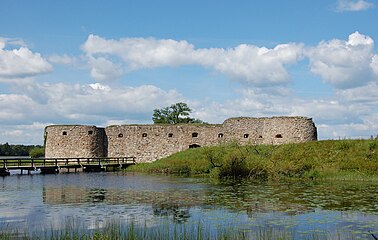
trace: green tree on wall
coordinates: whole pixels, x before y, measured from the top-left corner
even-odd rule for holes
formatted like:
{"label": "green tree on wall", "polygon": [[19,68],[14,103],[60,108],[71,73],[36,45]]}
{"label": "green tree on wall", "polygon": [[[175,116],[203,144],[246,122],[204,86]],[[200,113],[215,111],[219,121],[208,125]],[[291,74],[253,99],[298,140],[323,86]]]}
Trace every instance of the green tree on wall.
{"label": "green tree on wall", "polygon": [[171,106],[160,109],[156,109],[154,110],[152,119],[155,124],[169,124],[188,123],[199,123],[201,124],[206,123],[201,120],[192,118],[189,117],[191,110],[186,103],[185,103],[179,102],[181,103],[176,103],[171,105]]}

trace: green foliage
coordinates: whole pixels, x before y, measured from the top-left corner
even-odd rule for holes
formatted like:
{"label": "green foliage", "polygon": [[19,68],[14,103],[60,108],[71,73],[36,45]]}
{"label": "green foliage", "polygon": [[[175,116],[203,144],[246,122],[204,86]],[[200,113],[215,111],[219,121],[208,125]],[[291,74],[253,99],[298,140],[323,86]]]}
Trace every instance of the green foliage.
{"label": "green foliage", "polygon": [[262,180],[289,178],[324,179],[355,179],[359,180],[364,179],[369,180],[374,179],[378,179],[378,140],[335,140],[333,141],[317,141],[298,144],[270,145],[250,145],[242,146],[236,142],[210,147],[205,147],[183,151],[149,164],[137,165],[129,168],[132,171],[140,171],[157,173],[176,174],[196,174],[205,175],[216,178],[248,178]]}
{"label": "green foliage", "polygon": [[7,143],[3,144],[0,144],[0,156],[29,156],[29,152],[33,149],[37,147],[41,148],[41,146],[29,145],[11,145]]}
{"label": "green foliage", "polygon": [[44,157],[45,155],[45,151],[44,147],[34,147],[34,148],[30,150],[29,155],[29,156],[33,158],[37,158]]}
{"label": "green foliage", "polygon": [[179,102],[181,103],[172,104],[171,106],[160,109],[156,109],[154,110],[152,119],[155,124],[170,124],[189,123],[204,123],[204,122],[198,119],[191,118],[189,117],[191,110],[186,103]]}

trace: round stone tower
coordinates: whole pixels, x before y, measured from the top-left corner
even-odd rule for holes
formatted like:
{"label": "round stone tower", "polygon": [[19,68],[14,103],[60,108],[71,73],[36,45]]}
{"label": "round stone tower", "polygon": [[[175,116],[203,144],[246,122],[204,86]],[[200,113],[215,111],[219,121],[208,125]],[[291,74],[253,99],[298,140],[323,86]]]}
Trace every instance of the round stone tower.
{"label": "round stone tower", "polygon": [[107,154],[106,138],[104,129],[93,126],[71,125],[52,125],[45,128],[45,155],[47,158],[60,157],[65,157],[69,158],[76,157],[105,157]]}

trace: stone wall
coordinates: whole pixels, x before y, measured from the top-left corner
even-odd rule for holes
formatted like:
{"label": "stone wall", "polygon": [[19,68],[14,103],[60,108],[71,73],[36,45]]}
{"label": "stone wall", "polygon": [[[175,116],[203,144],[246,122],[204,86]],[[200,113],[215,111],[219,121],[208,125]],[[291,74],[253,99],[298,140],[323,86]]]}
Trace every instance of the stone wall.
{"label": "stone wall", "polygon": [[113,157],[120,156],[136,156],[138,162],[150,162],[172,154],[173,153],[187,149],[190,147],[214,145],[223,140],[218,137],[218,133],[222,132],[222,125],[121,125],[119,126],[111,126],[106,128],[106,133],[108,140],[108,155]]}
{"label": "stone wall", "polygon": [[283,117],[261,118],[232,118],[228,119],[222,124],[196,125],[117,125],[106,127],[105,129],[92,126],[47,126],[45,132],[46,136],[46,157],[98,157],[107,156],[111,157],[124,156],[135,156],[138,162],[150,162],[183,150],[193,147],[207,146],[214,145],[224,142],[237,141],[243,144],[272,144],[295,143],[317,140],[317,131],[312,119],[303,117]]}

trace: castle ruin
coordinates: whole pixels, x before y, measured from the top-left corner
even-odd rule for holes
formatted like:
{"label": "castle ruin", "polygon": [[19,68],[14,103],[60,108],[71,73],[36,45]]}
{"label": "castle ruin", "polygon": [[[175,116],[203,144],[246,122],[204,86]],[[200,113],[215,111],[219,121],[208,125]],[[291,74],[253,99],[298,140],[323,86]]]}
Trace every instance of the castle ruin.
{"label": "castle ruin", "polygon": [[94,157],[116,157],[135,156],[137,162],[151,162],[189,148],[215,145],[233,141],[237,141],[242,144],[273,144],[298,143],[317,140],[317,130],[314,123],[311,118],[301,117],[280,117],[262,118],[240,117],[238,118],[230,118],[224,121],[223,124],[184,124],[166,125],[162,124],[144,125],[115,125],[102,128],[94,126],[72,125],[53,125],[45,127],[45,157],[51,158]]}

